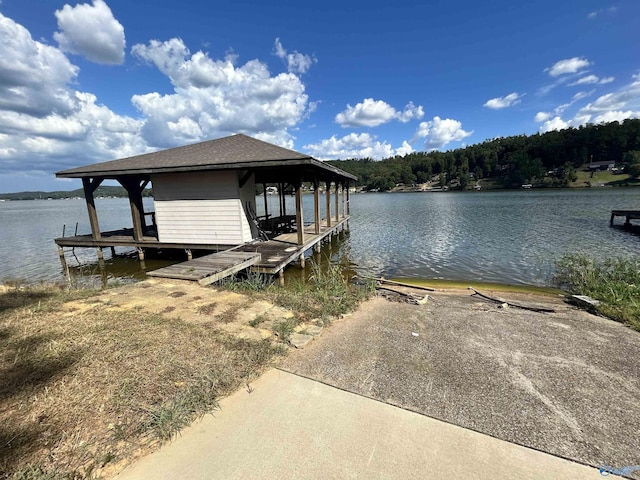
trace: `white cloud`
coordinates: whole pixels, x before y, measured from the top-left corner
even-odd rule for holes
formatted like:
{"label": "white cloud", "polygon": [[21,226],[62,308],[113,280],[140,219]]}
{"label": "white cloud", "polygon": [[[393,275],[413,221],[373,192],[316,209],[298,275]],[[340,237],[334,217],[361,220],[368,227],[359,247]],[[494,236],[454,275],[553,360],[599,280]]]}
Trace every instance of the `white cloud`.
{"label": "white cloud", "polygon": [[175,89],[175,93],[163,95],[156,92],[133,96],[132,102],[147,118],[142,134],[148,143],[156,147],[167,147],[208,138],[212,138],[240,132],[252,135],[267,135],[275,144],[291,146],[291,136],[288,130],[298,124],[316,105],[309,104],[304,85],[298,76],[293,73],[281,73],[272,77],[265,63],[253,59],[242,65],[235,65],[236,56],[228,56],[222,60],[214,60],[202,51],[191,54],[182,40],[175,38],[164,42],[153,40],[148,45],[136,44],[132,49],[133,55],[154,65],[169,78]]}
{"label": "white cloud", "polygon": [[551,115],[550,113],[546,112],[538,112],[536,115],[534,120],[537,122],[543,122],[549,119]]}
{"label": "white cloud", "polygon": [[289,72],[296,73],[305,73],[308,71],[312,64],[317,62],[317,59],[308,55],[301,54],[297,50],[290,54],[282,45],[279,38],[276,38],[274,44],[274,54],[286,62]]}
{"label": "white cloud", "polygon": [[[558,115],[544,123],[539,129],[543,132],[570,127],[574,127],[588,123],[599,123],[615,121],[621,121],[631,118],[640,118],[640,75],[633,75],[631,83],[615,92],[606,93],[578,110],[572,119],[565,121]],[[589,92],[580,92],[574,95],[570,103],[556,108],[555,113],[561,113],[568,106],[592,94],[593,90]]]}
{"label": "white cloud", "polygon": [[555,130],[559,130],[564,129],[570,126],[570,123],[564,121],[558,116],[546,121],[540,128],[540,132],[544,133]]}
{"label": "white cloud", "polygon": [[39,117],[54,112],[65,114],[72,111],[76,106],[76,101],[65,85],[76,79],[78,71],[58,49],[33,40],[29,32],[23,27],[0,13],[0,69],[0,110],[9,110]]}
{"label": "white cloud", "polygon": [[124,62],[125,39],[124,28],[114,17],[110,8],[103,0],[93,0],[93,5],[85,4],[80,4],[73,7],[67,4],[62,9],[55,12],[57,18],[59,31],[54,33],[54,38],[59,44],[63,51],[81,55],[93,62],[101,64],[120,64]]}
{"label": "white cloud", "polygon": [[424,115],[424,111],[422,106],[414,106],[413,102],[409,102],[405,107],[403,111],[396,113],[396,118],[402,123],[407,123],[412,120],[417,119],[421,119]]}
{"label": "white cloud", "polygon": [[487,101],[483,106],[487,108],[494,109],[502,109],[510,107],[519,104],[523,95],[514,92],[503,97],[499,97],[493,98]]}
{"label": "white cloud", "polygon": [[372,158],[377,160],[391,157],[395,155],[405,155],[413,151],[412,147],[405,141],[398,149],[394,150],[388,142],[381,142],[376,140],[376,137],[366,133],[352,133],[337,139],[335,135],[327,139],[323,139],[319,143],[304,145],[303,149],[318,159]]}
{"label": "white cloud", "polygon": [[574,57],[569,59],[560,60],[550,67],[543,71],[548,72],[550,76],[555,77],[562,75],[576,73],[592,64],[585,58],[578,57]]}
{"label": "white cloud", "polygon": [[402,156],[406,156],[406,155],[414,152],[415,151],[411,145],[405,140],[402,145],[402,146],[397,149],[396,150],[396,155]]}
{"label": "white cloud", "polygon": [[335,121],[343,127],[375,127],[396,119],[402,123],[406,123],[414,119],[421,119],[424,115],[423,106],[415,106],[411,101],[406,105],[403,111],[399,112],[393,107],[384,101],[371,98],[366,98],[362,102],[352,106],[348,104],[346,109],[343,112],[336,114]]}
{"label": "white cloud", "polygon": [[600,9],[590,12],[587,16],[588,19],[592,20],[604,14],[614,15],[617,11],[617,7],[613,6],[608,8]]}
{"label": "white cloud", "polygon": [[440,149],[452,142],[459,141],[473,134],[473,130],[468,132],[462,129],[462,123],[453,119],[442,119],[437,116],[431,121],[421,122],[413,138],[413,142],[419,139],[424,139],[424,144],[427,150],[435,150]]}
{"label": "white cloud", "polygon": [[569,86],[581,85],[586,84],[596,84],[599,82],[599,78],[595,75],[591,74],[591,75],[586,76],[579,79],[575,82],[569,84]]}
{"label": "white cloud", "polygon": [[574,82],[567,85],[572,86],[590,84],[599,84],[601,85],[613,82],[615,79],[614,77],[610,77],[600,78],[597,76],[592,74],[581,78]]}
{"label": "white cloud", "polygon": [[124,157],[151,151],[156,148],[183,144],[240,132],[291,148],[294,144],[290,132],[316,105],[309,104],[304,86],[299,77],[292,73],[270,74],[266,64],[254,59],[242,65],[235,65],[233,56],[214,61],[203,51],[192,55],[180,39],[135,46],[132,50],[137,57],[154,65],[165,75],[174,87],[174,93],[165,95],[152,91],[133,96],[132,102],[142,114],[141,119],[118,115],[99,102],[95,95],[74,89],[78,70],[59,49],[34,40],[25,28],[0,14],[0,171],[5,178],[26,171],[47,173],[81,164]]}

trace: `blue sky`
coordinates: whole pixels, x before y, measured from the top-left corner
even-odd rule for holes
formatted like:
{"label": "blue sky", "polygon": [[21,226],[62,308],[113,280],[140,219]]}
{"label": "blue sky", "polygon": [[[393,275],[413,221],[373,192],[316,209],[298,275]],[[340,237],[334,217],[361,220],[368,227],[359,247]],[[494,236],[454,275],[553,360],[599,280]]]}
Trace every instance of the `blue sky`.
{"label": "blue sky", "polygon": [[128,0],[87,0],[79,3],[60,0],[0,0],[0,192],[78,188],[78,182],[55,180],[54,171],[219,137],[241,132],[324,159],[364,157],[383,158],[415,151],[452,149],[496,137],[541,132],[584,124],[640,117],[640,2],[633,0],[532,1],[397,1],[377,6],[372,2],[326,0],[320,3],[281,0],[277,2]]}

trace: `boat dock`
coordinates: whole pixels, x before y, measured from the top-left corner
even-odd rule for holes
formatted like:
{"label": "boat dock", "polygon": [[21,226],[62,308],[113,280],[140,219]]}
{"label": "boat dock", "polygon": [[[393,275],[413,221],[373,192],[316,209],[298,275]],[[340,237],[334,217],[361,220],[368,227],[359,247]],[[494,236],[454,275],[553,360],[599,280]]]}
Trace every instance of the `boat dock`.
{"label": "boat dock", "polygon": [[631,222],[631,220],[640,219],[640,210],[612,210],[611,215],[610,222],[610,226],[614,226],[614,219],[617,217],[624,217],[625,221],[624,226],[627,227],[635,226]]}

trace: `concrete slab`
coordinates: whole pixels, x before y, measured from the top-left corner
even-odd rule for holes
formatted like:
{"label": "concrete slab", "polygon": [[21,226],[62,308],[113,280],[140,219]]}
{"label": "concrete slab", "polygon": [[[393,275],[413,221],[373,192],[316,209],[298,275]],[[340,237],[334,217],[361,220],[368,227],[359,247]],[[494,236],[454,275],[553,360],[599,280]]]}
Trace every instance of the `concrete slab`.
{"label": "concrete slab", "polygon": [[252,391],[242,390],[221,401],[221,410],[186,429],[174,442],[134,464],[117,476],[117,480],[234,479],[343,479],[348,478],[371,479],[529,479],[578,479],[599,478],[598,470],[506,442],[357,395],[276,369],[268,372],[252,385]]}
{"label": "concrete slab", "polygon": [[[538,313],[514,308],[500,309],[497,304],[464,294],[453,295],[435,292],[429,305],[420,306],[396,303],[377,298],[366,303],[347,320],[335,323],[302,352],[293,351],[280,367],[307,377],[499,438],[594,466],[610,465],[616,467],[640,465],[640,334],[620,324],[571,307],[554,298],[524,297],[511,293],[500,295],[520,304],[551,304],[557,313]],[[640,478],[639,470],[631,477]]]}

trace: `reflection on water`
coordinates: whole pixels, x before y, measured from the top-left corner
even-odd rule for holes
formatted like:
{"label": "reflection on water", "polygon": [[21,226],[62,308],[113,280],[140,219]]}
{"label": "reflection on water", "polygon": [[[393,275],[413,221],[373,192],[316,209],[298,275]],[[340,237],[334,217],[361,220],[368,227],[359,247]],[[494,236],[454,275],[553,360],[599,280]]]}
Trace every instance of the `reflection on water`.
{"label": "reflection on water", "polygon": [[[341,240],[324,247],[321,256],[343,264],[357,272],[388,277],[410,277],[546,285],[550,283],[554,259],[565,253],[578,251],[593,255],[637,255],[639,238],[622,229],[608,227],[611,209],[638,209],[640,189],[538,190],[502,192],[375,194],[356,194],[351,196],[351,233]],[[62,273],[53,239],[62,234],[62,225],[66,223],[68,235],[79,221],[79,234],[90,232],[84,200],[43,201],[0,202],[0,279],[21,278],[31,281],[62,279]],[[134,253],[118,247],[116,257],[111,258],[109,249],[105,249],[106,264],[103,272],[97,266],[95,250],[75,248],[75,258],[70,251],[67,255],[74,278],[125,279],[145,278]],[[96,200],[101,229],[110,230],[132,226],[127,199]],[[149,250],[146,262],[149,271],[186,258],[182,251],[172,260],[155,259]],[[306,223],[313,221],[313,196],[304,197]],[[267,197],[271,213],[278,210],[278,196]],[[287,212],[294,213],[293,197],[287,197]],[[263,197],[258,197],[258,215],[264,210]],[[299,267],[288,269],[287,276],[299,275]],[[152,199],[144,199],[148,210],[152,210]],[[323,217],[325,201],[320,202]]]}

